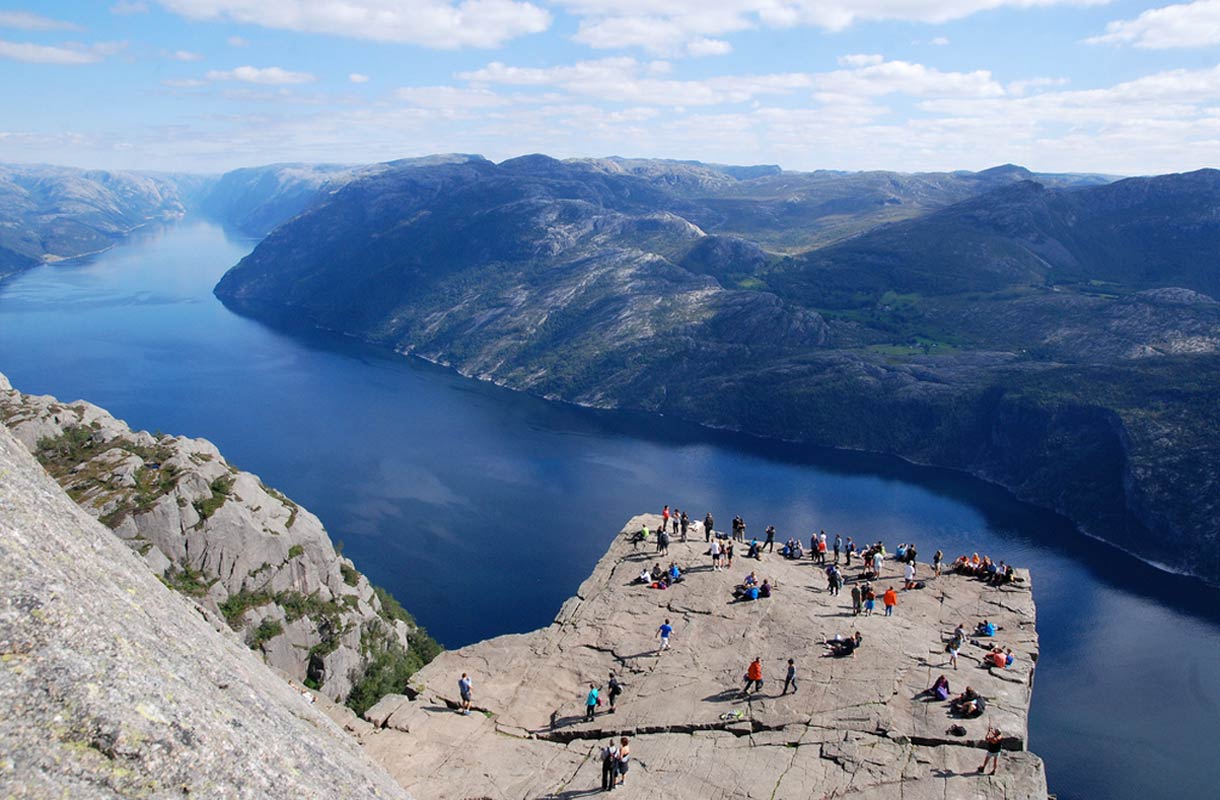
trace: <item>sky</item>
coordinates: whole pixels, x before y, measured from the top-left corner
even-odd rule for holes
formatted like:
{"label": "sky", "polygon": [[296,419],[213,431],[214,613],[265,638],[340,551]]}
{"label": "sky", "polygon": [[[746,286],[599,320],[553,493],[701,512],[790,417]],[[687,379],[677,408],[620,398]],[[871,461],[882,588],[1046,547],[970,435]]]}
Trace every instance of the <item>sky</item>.
{"label": "sky", "polygon": [[778,164],[787,169],[951,170],[1017,163],[1038,171],[1139,175],[1220,166],[1220,0],[1163,5],[1117,0],[70,0],[0,4],[0,161],[53,163],[93,168],[205,172],[284,161],[366,163],[436,153],[478,153],[496,161],[536,151],[558,157],[656,157],[739,164]]}

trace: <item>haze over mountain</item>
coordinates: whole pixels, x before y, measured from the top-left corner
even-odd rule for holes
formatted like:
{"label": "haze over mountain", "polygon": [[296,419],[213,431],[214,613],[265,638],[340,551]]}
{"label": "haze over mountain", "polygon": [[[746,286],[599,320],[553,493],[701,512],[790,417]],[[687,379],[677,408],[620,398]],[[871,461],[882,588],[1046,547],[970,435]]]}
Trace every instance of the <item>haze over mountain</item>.
{"label": "haze over mountain", "polygon": [[216,293],[231,306],[269,321],[289,316],[454,366],[460,372],[546,396],[594,406],[654,411],[759,434],[888,453],[974,472],[1070,516],[1090,532],[1153,560],[1214,579],[1220,577],[1215,502],[1220,453],[1206,434],[1220,418],[1220,307],[1215,300],[1218,173],[1212,171],[1103,183],[1100,178],[1032,175],[1018,168],[918,176],[760,173],[742,180],[722,168],[673,162],[566,161],[531,155],[497,165],[473,158],[457,164],[391,166],[354,179],[275,231],[219,283]]}

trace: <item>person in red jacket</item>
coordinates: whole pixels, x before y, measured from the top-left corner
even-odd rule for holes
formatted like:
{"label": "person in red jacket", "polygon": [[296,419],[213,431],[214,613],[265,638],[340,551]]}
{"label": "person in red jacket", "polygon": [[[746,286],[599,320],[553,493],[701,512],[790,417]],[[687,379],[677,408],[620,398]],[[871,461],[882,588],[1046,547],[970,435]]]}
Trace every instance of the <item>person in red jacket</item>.
{"label": "person in red jacket", "polygon": [[883,595],[883,603],[885,607],[885,616],[892,616],[894,608],[898,602],[898,598],[895,590],[891,585]]}
{"label": "person in red jacket", "polygon": [[744,694],[748,696],[752,689],[757,690],[761,690],[763,683],[763,679],[761,661],[760,657],[756,657],[750,664],[747,670]]}

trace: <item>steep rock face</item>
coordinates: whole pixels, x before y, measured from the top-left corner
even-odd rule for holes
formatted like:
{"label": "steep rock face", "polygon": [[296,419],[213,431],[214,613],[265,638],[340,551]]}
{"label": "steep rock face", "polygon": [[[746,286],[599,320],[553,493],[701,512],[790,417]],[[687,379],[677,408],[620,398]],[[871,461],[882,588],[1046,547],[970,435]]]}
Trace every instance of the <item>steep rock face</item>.
{"label": "steep rock face", "polygon": [[187,599],[163,586],[133,552],[71,500],[6,428],[0,427],[0,673],[0,795],[16,798],[220,797],[233,798],[406,798],[406,794],[346,734],[225,630],[216,630]]}
{"label": "steep rock face", "polygon": [[26,395],[14,390],[0,375],[0,418],[20,441],[34,453],[79,505],[114,531],[167,584],[226,622],[272,666],[338,700],[346,700],[371,660],[388,648],[408,652],[417,629],[390,613],[367,580],[350,561],[337,554],[319,519],[252,475],[228,465],[214,445],[205,440],[132,432],[123,422],[87,402],[61,403],[52,397]]}

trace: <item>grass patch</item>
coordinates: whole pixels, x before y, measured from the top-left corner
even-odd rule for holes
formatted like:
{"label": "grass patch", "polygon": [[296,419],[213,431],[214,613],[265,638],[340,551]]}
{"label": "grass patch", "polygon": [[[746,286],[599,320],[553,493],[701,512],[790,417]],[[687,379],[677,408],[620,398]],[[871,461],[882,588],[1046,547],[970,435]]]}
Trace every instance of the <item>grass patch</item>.
{"label": "grass patch", "polygon": [[359,581],[360,574],[354,567],[346,563],[340,562],[340,571],[345,583],[349,586],[355,587]]}
{"label": "grass patch", "polygon": [[287,558],[290,560],[304,555],[304,550],[303,546],[299,544],[295,544],[290,547],[288,551]]}
{"label": "grass patch", "polygon": [[211,516],[221,507],[231,494],[234,482],[231,477],[224,475],[217,478],[210,483],[211,496],[203,500],[195,501],[193,505],[200,518],[198,526]]}
{"label": "grass patch", "polygon": [[273,596],[265,592],[251,592],[247,590],[243,590],[235,594],[230,595],[225,601],[220,604],[220,610],[231,628],[236,629],[241,628],[241,619],[247,610],[269,604],[276,600]]}
{"label": "grass patch", "polygon": [[250,641],[250,646],[253,650],[259,648],[265,643],[271,639],[283,633],[283,626],[278,620],[274,620],[270,618],[264,618],[253,632]]}
{"label": "grass patch", "polygon": [[202,572],[193,568],[185,563],[178,566],[171,566],[161,578],[162,582],[168,587],[178,592],[191,597],[203,597],[217,580],[207,580]]}

